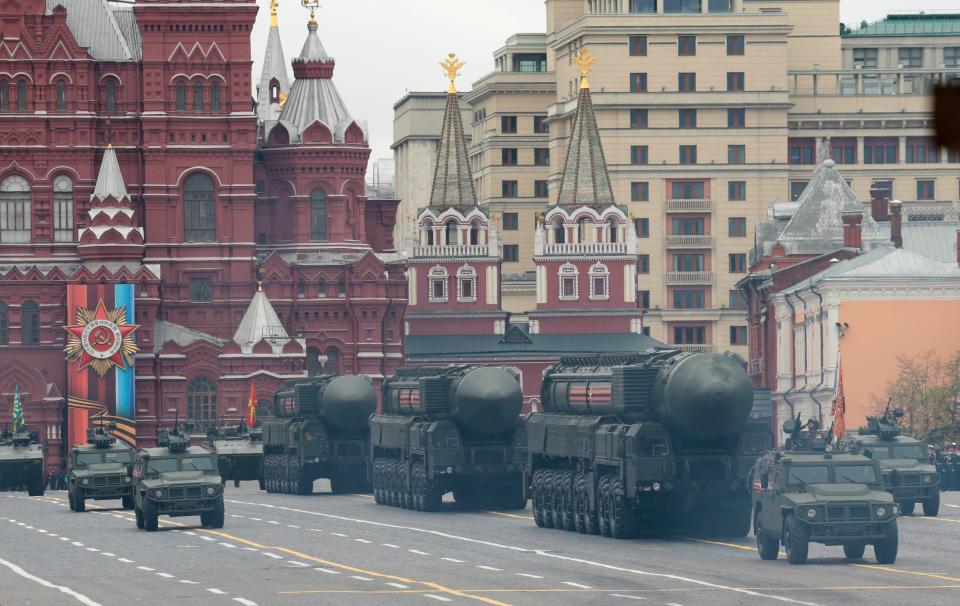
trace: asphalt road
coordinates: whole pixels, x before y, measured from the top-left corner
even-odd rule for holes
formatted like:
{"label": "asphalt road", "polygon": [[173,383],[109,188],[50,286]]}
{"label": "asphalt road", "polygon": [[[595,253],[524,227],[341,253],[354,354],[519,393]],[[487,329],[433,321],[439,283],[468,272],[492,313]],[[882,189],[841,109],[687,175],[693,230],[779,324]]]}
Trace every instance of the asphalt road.
{"label": "asphalt road", "polygon": [[[662,606],[757,604],[847,605],[958,604],[960,595],[960,493],[946,493],[940,518],[902,518],[900,556],[895,566],[875,565],[870,547],[863,562],[845,562],[841,549],[812,546],[810,564],[792,567],[783,559],[763,563],[756,554],[751,538],[727,542],[652,534],[630,542],[537,528],[527,513],[459,511],[451,503],[443,513],[430,514],[378,506],[368,496],[316,496],[266,495],[251,481],[237,489],[227,486],[227,518],[224,530],[202,530],[198,518],[161,519],[160,533],[137,531],[132,513],[88,505],[88,513],[76,514],[68,510],[65,492],[48,492],[45,497],[30,498],[21,493],[0,493],[0,606],[101,606],[191,604],[210,606],[311,606],[323,604],[367,604],[428,605],[432,603],[510,605],[644,604]],[[98,504],[107,508],[119,504],[109,501]]]}

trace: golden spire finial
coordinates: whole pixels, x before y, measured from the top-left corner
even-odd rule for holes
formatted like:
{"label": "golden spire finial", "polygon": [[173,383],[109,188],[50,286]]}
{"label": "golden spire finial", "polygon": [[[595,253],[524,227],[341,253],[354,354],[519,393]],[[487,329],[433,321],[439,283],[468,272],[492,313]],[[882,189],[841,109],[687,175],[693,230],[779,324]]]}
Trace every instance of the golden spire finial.
{"label": "golden spire finial", "polygon": [[279,0],[270,0],[271,20],[271,28],[278,28],[278,19],[277,15]]}
{"label": "golden spire finial", "polygon": [[257,283],[258,289],[257,287],[257,292],[263,292],[263,286],[262,281],[259,281],[258,279]]}
{"label": "golden spire finial", "polygon": [[304,8],[309,8],[310,12],[310,19],[309,24],[313,25],[317,25],[316,14],[316,9],[320,7],[320,0],[301,0],[301,3]]}
{"label": "golden spire finial", "polygon": [[448,93],[453,94],[457,92],[455,85],[455,80],[460,74],[460,70],[465,64],[465,62],[458,60],[455,53],[451,52],[445,60],[440,63],[450,81],[450,85],[448,89]]}
{"label": "golden spire finial", "polygon": [[596,57],[591,55],[586,47],[582,47],[576,55],[574,55],[573,60],[579,67],[582,79],[580,87],[582,89],[589,88],[588,77],[593,63],[597,61]]}

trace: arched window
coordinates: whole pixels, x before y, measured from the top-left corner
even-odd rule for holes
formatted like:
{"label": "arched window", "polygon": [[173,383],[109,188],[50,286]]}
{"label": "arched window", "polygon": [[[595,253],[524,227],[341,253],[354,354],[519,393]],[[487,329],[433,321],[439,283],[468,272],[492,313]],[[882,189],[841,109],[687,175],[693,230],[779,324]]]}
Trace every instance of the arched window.
{"label": "arched window", "polygon": [[579,300],[579,271],[576,266],[570,263],[566,263],[559,269],[559,298],[561,301],[566,300]]}
{"label": "arched window", "polygon": [[29,183],[22,177],[15,174],[6,178],[0,185],[0,243],[29,243],[31,239],[31,191]]}
{"label": "arched window", "polygon": [[202,82],[198,81],[193,84],[193,110],[198,113],[203,111],[203,87]]}
{"label": "arched window", "polygon": [[211,87],[211,112],[215,113],[219,113],[221,110],[221,88],[219,83],[214,82]]}
{"label": "arched window", "polygon": [[479,222],[475,221],[471,223],[470,232],[470,245],[476,246],[480,244],[481,227]]}
{"label": "arched window", "polygon": [[338,284],[337,289],[338,287],[338,296],[343,298],[346,294],[346,287],[345,282],[341,280]]}
{"label": "arched window", "polygon": [[58,79],[55,84],[56,88],[56,111],[61,112],[67,111],[66,86],[66,81],[63,79]]}
{"label": "arched window", "polygon": [[307,348],[306,363],[306,369],[309,376],[316,376],[322,373],[323,368],[319,360],[320,350],[314,347]]}
{"label": "arched window", "polygon": [[458,302],[477,302],[477,274],[475,269],[466,264],[457,271],[457,281],[458,285],[457,298]]}
{"label": "arched window", "polygon": [[184,185],[184,210],[185,214],[184,231],[184,240],[190,242],[210,242],[215,241],[214,198],[214,184],[210,177],[201,173],[196,173],[187,178]]}
{"label": "arched window", "polygon": [[326,196],[322,190],[316,189],[311,194],[311,240],[324,241],[327,239],[327,219]]}
{"label": "arched window", "polygon": [[321,279],[318,283],[318,296],[322,298],[322,297],[326,297],[326,292],[327,286],[324,280]]}
{"label": "arched window", "polygon": [[442,266],[435,266],[428,271],[429,302],[446,302],[448,299],[448,271]]}
{"label": "arched window", "polygon": [[554,242],[557,244],[564,244],[566,239],[566,232],[562,218],[558,217],[553,221],[554,237]]}
{"label": "arched window", "polygon": [[24,78],[17,81],[17,107],[18,111],[23,112],[27,111],[27,82]]}
{"label": "arched window", "polygon": [[609,287],[610,273],[607,266],[599,262],[590,267],[589,273],[590,283],[590,300],[607,300],[610,298]]}
{"label": "arched window", "polygon": [[187,387],[187,420],[202,430],[206,424],[217,421],[217,393],[215,383],[207,377],[200,376],[192,379]]}
{"label": "arched window", "polygon": [[446,237],[445,244],[449,246],[458,244],[458,226],[456,221],[451,220],[446,223],[445,228],[445,239]]}
{"label": "arched window", "polygon": [[433,222],[428,220],[424,224],[422,228],[426,232],[425,245],[427,246],[431,246],[435,245],[434,232],[434,226]]}
{"label": "arched window", "polygon": [[21,325],[22,337],[21,341],[23,345],[34,345],[39,344],[40,338],[40,328],[39,307],[35,301],[27,300],[21,307]]}
{"label": "arched window", "polygon": [[10,99],[10,88],[8,82],[2,82],[0,85],[0,112],[9,112],[10,110],[9,97]]}
{"label": "arched window", "polygon": [[583,243],[587,242],[587,237],[588,231],[590,224],[584,216],[577,221],[577,235],[579,243]]}
{"label": "arched window", "polygon": [[4,303],[0,301],[0,345],[6,345],[9,343],[8,330],[9,323],[8,306]]}
{"label": "arched window", "polygon": [[297,293],[298,291],[298,297],[301,298],[305,297],[306,293],[306,285],[302,278],[301,280],[298,281]]}
{"label": "arched window", "polygon": [[58,175],[53,182],[54,242],[74,242],[74,229],[73,210],[74,202],[73,183],[71,177],[64,175]]}
{"label": "arched window", "polygon": [[339,350],[331,348],[326,351],[327,360],[323,368],[325,374],[341,375],[341,358]]}
{"label": "arched window", "polygon": [[106,110],[108,113],[112,113],[116,112],[117,91],[116,82],[111,79],[106,82]]}
{"label": "arched window", "polygon": [[179,82],[176,86],[176,111],[186,111],[186,88],[184,82]]}
{"label": "arched window", "polygon": [[280,92],[280,88],[278,80],[272,79],[269,85],[269,103],[279,103]]}
{"label": "arched window", "polygon": [[608,222],[608,241],[612,243],[618,242],[619,223],[615,219],[611,218]]}

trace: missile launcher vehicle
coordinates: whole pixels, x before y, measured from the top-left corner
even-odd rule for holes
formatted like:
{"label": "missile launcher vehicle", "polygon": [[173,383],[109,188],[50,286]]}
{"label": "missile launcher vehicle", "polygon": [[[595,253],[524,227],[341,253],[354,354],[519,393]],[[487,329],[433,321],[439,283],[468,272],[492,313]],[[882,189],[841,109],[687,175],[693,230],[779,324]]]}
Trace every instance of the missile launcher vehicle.
{"label": "missile launcher vehicle", "polygon": [[45,484],[43,471],[44,455],[38,432],[11,432],[5,431],[0,434],[0,490],[19,490],[23,487],[27,489],[29,496],[43,496],[45,491]]}
{"label": "missile launcher vehicle", "polygon": [[101,426],[87,430],[88,444],[72,446],[69,457],[68,488],[68,502],[71,510],[80,513],[85,512],[86,500],[105,500],[120,499],[124,509],[134,509],[132,474],[134,459],[134,450],[127,444],[120,442],[108,431],[116,426],[105,428]]}

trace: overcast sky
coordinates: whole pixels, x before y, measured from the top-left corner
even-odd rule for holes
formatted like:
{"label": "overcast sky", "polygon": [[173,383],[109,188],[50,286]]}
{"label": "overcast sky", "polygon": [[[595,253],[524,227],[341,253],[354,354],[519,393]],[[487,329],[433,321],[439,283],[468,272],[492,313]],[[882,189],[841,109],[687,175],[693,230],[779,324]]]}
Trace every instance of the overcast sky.
{"label": "overcast sky", "polygon": [[[461,90],[469,90],[470,84],[493,69],[492,53],[513,33],[545,31],[544,0],[324,0],[318,15],[320,37],[329,55],[336,59],[335,83],[355,119],[368,121],[373,158],[391,157],[393,106],[407,91],[445,91],[446,83],[438,62],[454,50],[466,63],[459,81]],[[841,21],[850,24],[880,19],[890,10],[960,10],[960,0],[841,0]],[[299,0],[280,0],[280,29],[288,62],[299,54],[306,35],[307,11],[300,6]],[[259,0],[261,6],[253,38],[255,83],[258,79],[269,26],[269,0]]]}

